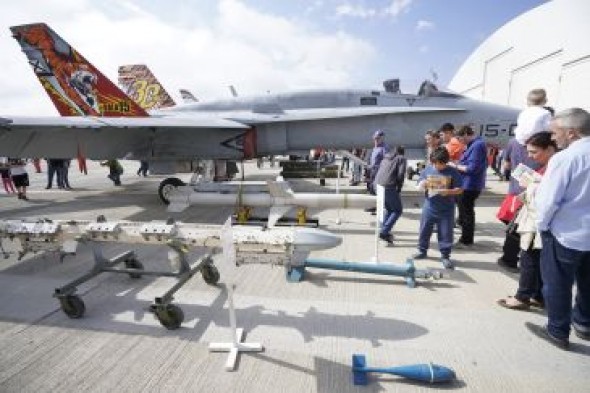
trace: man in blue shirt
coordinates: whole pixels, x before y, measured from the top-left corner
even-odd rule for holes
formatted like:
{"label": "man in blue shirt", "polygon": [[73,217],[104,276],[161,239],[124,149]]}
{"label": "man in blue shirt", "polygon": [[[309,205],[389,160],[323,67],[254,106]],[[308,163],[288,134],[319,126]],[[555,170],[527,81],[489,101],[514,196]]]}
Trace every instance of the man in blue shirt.
{"label": "man in blue shirt", "polygon": [[[559,148],[565,149],[552,157],[537,191],[536,203],[538,228],[541,234],[543,246],[541,253],[541,272],[544,284],[543,292],[549,323],[543,327],[527,322],[527,328],[536,335],[563,349],[568,349],[571,324],[577,336],[590,341],[590,175],[590,114],[581,108],[572,108],[558,113],[551,122],[551,132]],[[577,285],[577,295],[572,313],[572,288],[575,281]]]}
{"label": "man in blue shirt", "polygon": [[465,125],[460,128],[456,135],[459,140],[466,144],[466,149],[457,164],[449,163],[449,165],[453,166],[463,175],[463,194],[458,198],[459,220],[462,230],[462,234],[457,244],[458,247],[467,246],[472,246],[474,242],[475,214],[475,203],[485,185],[486,172],[487,166],[487,149],[485,143],[482,138],[476,135],[470,126]]}

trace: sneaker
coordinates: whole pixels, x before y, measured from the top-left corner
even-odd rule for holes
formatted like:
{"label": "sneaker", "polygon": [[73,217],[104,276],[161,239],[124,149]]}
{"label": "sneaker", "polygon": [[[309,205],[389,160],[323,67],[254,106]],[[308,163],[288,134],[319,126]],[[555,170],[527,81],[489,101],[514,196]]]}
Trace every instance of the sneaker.
{"label": "sneaker", "polygon": [[582,326],[574,322],[572,322],[573,329],[576,336],[584,340],[590,340],[590,329]]}
{"label": "sneaker", "polygon": [[563,350],[569,350],[569,340],[566,338],[559,338],[552,335],[547,329],[547,325],[543,326],[537,325],[530,322],[526,322],[525,325],[528,330],[532,333],[538,337],[555,346]]}
{"label": "sneaker", "polygon": [[441,262],[445,269],[453,270],[455,267],[454,263],[448,258],[444,257],[442,259],[441,257]]}
{"label": "sneaker", "polygon": [[412,259],[416,260],[425,259],[427,258],[427,253],[425,252],[419,251],[419,252],[412,255]]}
{"label": "sneaker", "polygon": [[380,233],[379,236],[380,239],[388,243],[389,244],[393,244],[392,234],[384,234]]}

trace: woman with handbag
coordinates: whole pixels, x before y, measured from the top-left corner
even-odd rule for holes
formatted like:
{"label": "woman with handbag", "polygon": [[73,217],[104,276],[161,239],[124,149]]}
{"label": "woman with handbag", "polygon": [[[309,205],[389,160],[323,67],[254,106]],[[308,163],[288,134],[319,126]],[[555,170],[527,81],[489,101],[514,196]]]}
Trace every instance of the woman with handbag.
{"label": "woman with handbag", "polygon": [[514,296],[509,296],[496,302],[501,306],[509,309],[526,310],[532,306],[543,308],[542,285],[540,270],[541,237],[538,233],[536,222],[537,213],[534,204],[537,188],[541,177],[550,159],[557,150],[557,146],[551,138],[551,132],[541,132],[534,135],[527,140],[526,144],[527,154],[541,166],[536,172],[541,175],[530,183],[521,181],[521,186],[526,190],[519,196],[524,203],[513,223],[518,225],[517,230],[520,236],[520,262],[521,266],[518,290]]}

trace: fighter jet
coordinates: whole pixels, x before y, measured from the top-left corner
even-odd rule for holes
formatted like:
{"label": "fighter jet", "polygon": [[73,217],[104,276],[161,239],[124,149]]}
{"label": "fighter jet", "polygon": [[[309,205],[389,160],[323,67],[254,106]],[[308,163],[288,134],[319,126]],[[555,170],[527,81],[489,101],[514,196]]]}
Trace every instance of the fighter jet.
{"label": "fighter jet", "polygon": [[457,94],[441,91],[431,82],[424,82],[418,94],[405,94],[393,91],[367,90],[320,90],[234,97],[223,100],[198,102],[147,112],[121,91],[78,52],[45,24],[13,26],[11,30],[45,89],[63,117],[0,117],[0,155],[28,157],[60,157],[73,156],[82,149],[90,159],[123,157],[161,162],[184,160],[190,161],[195,158],[242,159],[265,155],[302,151],[318,146],[335,149],[370,146],[373,130],[385,129],[388,143],[403,145],[408,149],[422,149],[424,130],[438,128],[442,123],[471,124],[485,137],[496,142],[507,139],[512,133],[518,112],[513,108],[476,101]]}

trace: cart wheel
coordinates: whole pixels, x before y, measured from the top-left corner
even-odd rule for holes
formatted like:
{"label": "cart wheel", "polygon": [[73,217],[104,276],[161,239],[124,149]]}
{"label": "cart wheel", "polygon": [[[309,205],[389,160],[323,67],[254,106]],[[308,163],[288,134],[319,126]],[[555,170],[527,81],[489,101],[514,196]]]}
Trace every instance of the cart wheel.
{"label": "cart wheel", "polygon": [[155,311],[156,316],[159,321],[166,329],[170,330],[174,330],[180,327],[184,319],[184,314],[181,308],[172,304],[170,304],[163,307],[157,308]]}
{"label": "cart wheel", "polygon": [[73,319],[77,319],[82,317],[85,312],[85,305],[79,296],[75,295],[68,295],[60,298],[59,299],[63,312],[69,317]]}
{"label": "cart wheel", "polygon": [[[131,269],[144,270],[144,266],[141,262],[134,258],[130,259],[125,261],[125,267]],[[141,273],[129,273],[130,278],[135,279],[141,278]]]}
{"label": "cart wheel", "polygon": [[178,187],[186,185],[183,181],[177,178],[166,178],[159,184],[158,194],[163,203],[167,205],[170,203],[169,199],[170,192],[171,192]]}
{"label": "cart wheel", "polygon": [[201,273],[204,280],[207,284],[212,285],[216,285],[218,282],[220,278],[220,274],[218,270],[214,265],[210,264],[205,264],[201,269]]}

